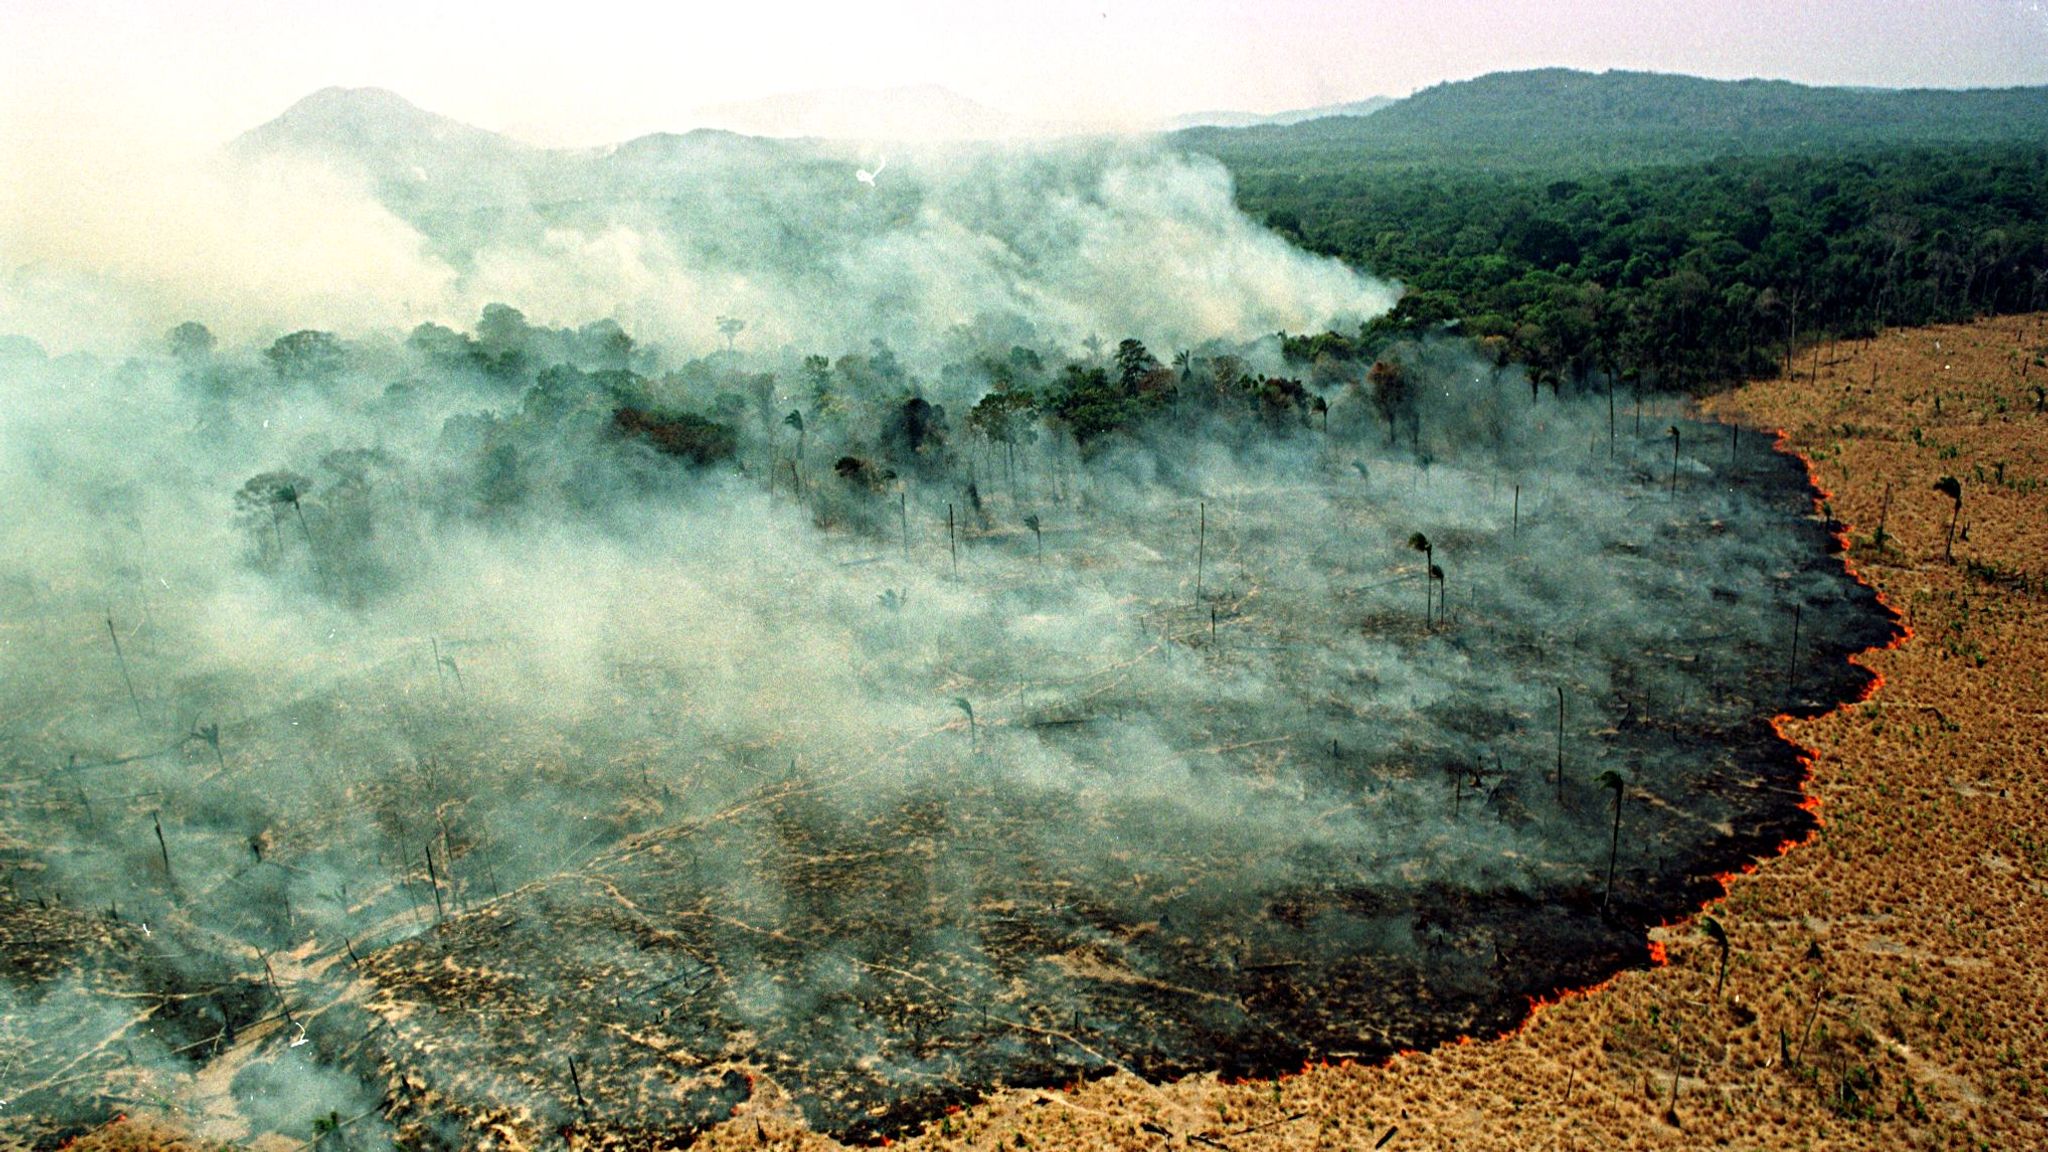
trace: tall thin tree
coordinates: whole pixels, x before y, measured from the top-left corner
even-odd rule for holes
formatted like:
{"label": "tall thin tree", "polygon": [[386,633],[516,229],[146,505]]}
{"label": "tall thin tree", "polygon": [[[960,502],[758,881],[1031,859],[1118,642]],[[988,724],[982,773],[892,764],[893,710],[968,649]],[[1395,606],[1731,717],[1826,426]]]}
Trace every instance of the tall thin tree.
{"label": "tall thin tree", "polygon": [[1429,626],[1432,620],[1433,594],[1431,583],[1435,567],[1433,560],[1433,547],[1427,536],[1420,532],[1414,532],[1407,542],[1410,548],[1425,554],[1425,564],[1423,572],[1425,579],[1425,627]]}
{"label": "tall thin tree", "polygon": [[1944,475],[1934,485],[1934,490],[1949,497],[1952,502],[1952,514],[1944,545],[1944,557],[1947,562],[1953,562],[1952,547],[1963,497],[1960,483],[1955,477]]}
{"label": "tall thin tree", "polygon": [[784,418],[783,423],[794,430],[799,438],[792,466],[793,478],[797,498],[801,501],[803,497],[803,483],[801,469],[803,463],[806,434],[806,426],[800,411],[793,408]]}
{"label": "tall thin tree", "polygon": [[144,714],[126,662],[124,653],[110,612],[106,618],[106,624],[120,671],[138,721],[144,721]]}
{"label": "tall thin tree", "polygon": [[1564,688],[1560,684],[1556,687],[1557,703],[1555,786],[1557,802],[1562,805],[1563,795],[1564,761],[1565,701]]}
{"label": "tall thin tree", "polygon": [[1604,911],[1611,903],[1618,851],[1618,839],[1625,782],[1617,772],[1610,769],[1603,772],[1598,779],[1599,784],[1612,790],[1614,801],[1609,863],[1607,870],[1606,884],[1602,907]]}

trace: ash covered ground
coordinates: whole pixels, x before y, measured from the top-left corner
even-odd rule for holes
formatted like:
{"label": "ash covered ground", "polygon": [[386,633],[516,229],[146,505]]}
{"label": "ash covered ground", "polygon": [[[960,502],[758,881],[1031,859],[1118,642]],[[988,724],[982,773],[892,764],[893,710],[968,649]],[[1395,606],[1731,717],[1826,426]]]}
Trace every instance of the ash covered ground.
{"label": "ash covered ground", "polygon": [[[554,1116],[685,1127],[720,1120],[747,1091],[736,1071],[763,1071],[791,1092],[813,1126],[844,1136],[884,1136],[997,1084],[1057,1083],[1121,1067],[1155,1079],[1206,1069],[1273,1074],[1314,1058],[1368,1057],[1513,1025],[1532,1000],[1646,961],[1644,927],[1696,905],[1720,873],[1807,831],[1796,755],[1769,730],[1769,715],[1853,696],[1863,683],[1842,657],[1890,635],[1868,594],[1842,577],[1807,503],[1801,468],[1752,440],[1750,466],[1693,478],[1705,490],[1673,496],[1650,476],[1593,468],[1580,482],[1610,486],[1615,530],[1587,560],[1615,567],[1630,599],[1557,614],[1520,587],[1544,584],[1539,548],[1475,524],[1447,526],[1432,539],[1465,560],[1441,617],[1423,624],[1423,580],[1400,535],[1428,499],[1419,470],[1398,479],[1409,499],[1329,476],[1217,495],[1202,596],[1195,599],[1187,516],[1151,528],[1108,510],[1059,537],[1043,570],[1023,533],[992,533],[967,544],[958,586],[933,542],[920,575],[885,561],[864,590],[919,586],[883,619],[966,594],[993,651],[976,651],[937,631],[868,646],[855,667],[921,667],[928,714],[837,760],[811,759],[773,741],[725,758],[746,785],[683,817],[691,787],[661,790],[655,822],[578,866],[372,959],[372,1013],[393,1023],[365,1054],[385,1068],[440,1068],[446,1092],[478,1101],[553,1097]],[[1097,597],[1086,649],[1061,657],[1014,651],[1082,609]],[[1554,498],[1531,500],[1523,533],[1578,540],[1596,531]],[[1621,776],[1621,829],[1611,894],[1606,881],[1614,796],[1605,771]],[[1156,595],[1103,595],[1103,580],[1150,585]],[[1555,698],[1565,696],[1562,785]],[[1428,486],[1475,482],[1436,468]],[[1792,606],[1802,617],[1801,654],[1791,648]]]}
{"label": "ash covered ground", "polygon": [[[290,1004],[321,1054],[411,1131],[462,1113],[684,1129],[723,1119],[756,1073],[774,1077],[824,1131],[880,1136],[999,1083],[1056,1082],[1121,1066],[1155,1078],[1208,1068],[1271,1073],[1313,1057],[1370,1056],[1512,1024],[1534,998],[1644,960],[1644,926],[1697,902],[1714,875],[1805,831],[1797,761],[1767,717],[1852,696],[1861,682],[1842,656],[1888,635],[1871,599],[1840,572],[1795,460],[1691,423],[1673,489],[1663,439],[1619,448],[1554,430],[1570,408],[1520,392],[1519,422],[1562,443],[1515,468],[1408,459],[1375,429],[1348,443],[1309,427],[1232,451],[1199,441],[1200,481],[1142,442],[1086,460],[1028,451],[1016,486],[819,480],[881,527],[816,526],[811,500],[714,469],[637,508],[653,520],[532,559],[508,554],[431,610],[433,629],[385,632],[380,604],[337,606],[313,561],[341,518],[314,499],[251,527],[254,578],[286,584],[272,663],[189,668],[206,608],[131,583],[113,616],[52,587],[14,633],[9,950],[20,1007],[96,1004],[70,1048],[44,1037],[22,1084],[135,1031],[203,1065]],[[63,908],[76,927],[36,929]]]}
{"label": "ash covered ground", "polygon": [[[21,516],[5,529],[0,1020],[0,1127],[39,1140],[138,1106],[170,1112],[203,1133],[456,1146],[561,1127],[679,1135],[719,1122],[771,1078],[818,1130],[885,1137],[1000,1084],[1059,1082],[1104,1071],[1261,1073],[1511,1026],[1532,999],[1646,960],[1644,927],[1694,905],[1722,872],[1805,832],[1798,759],[1768,718],[1831,706],[1864,686],[1845,654],[1890,639],[1890,620],[1843,571],[1799,464],[1764,442],[1587,384],[1540,388],[1446,333],[1414,333],[1365,357],[1339,338],[1313,352],[1245,329],[1275,313],[1320,326],[1333,299],[1372,312],[1383,290],[1256,233],[1205,170],[1163,157],[1088,154],[940,172],[891,210],[861,206],[858,303],[782,346],[748,348],[737,316],[702,347],[646,342],[610,320],[555,328],[495,304],[470,324],[344,336],[313,328],[227,345],[193,325],[126,359],[8,345],[9,394],[35,398],[6,426],[0,480]],[[627,226],[583,198],[534,237],[433,228],[446,210],[385,193],[459,278],[588,249]],[[1181,233],[1242,258],[1213,298],[1161,290],[1087,314],[1117,277]],[[825,344],[899,308],[903,283],[952,254],[999,269],[1000,292],[969,276],[911,311],[976,317],[942,328],[875,320],[898,343]],[[768,262],[752,297],[793,333],[819,267]],[[698,236],[684,263],[742,270],[762,254],[668,220],[648,234]],[[1092,339],[1090,320],[1157,326],[1179,355]],[[1011,207],[992,172],[1032,190],[1077,189],[1050,229],[1044,199]]]}

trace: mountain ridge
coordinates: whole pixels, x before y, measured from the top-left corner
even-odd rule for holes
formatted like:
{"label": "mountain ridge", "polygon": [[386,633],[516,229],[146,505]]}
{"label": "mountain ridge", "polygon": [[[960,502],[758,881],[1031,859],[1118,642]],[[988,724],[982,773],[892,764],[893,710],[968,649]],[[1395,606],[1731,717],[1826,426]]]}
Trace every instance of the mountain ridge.
{"label": "mountain ridge", "polygon": [[[1499,73],[1436,85],[1399,100],[1383,98],[1270,114],[1241,127],[1206,125],[1152,134],[1183,150],[1210,153],[1234,169],[1257,170],[1315,160],[1515,168],[1555,165],[1626,167],[1746,155],[1922,144],[2048,141],[2048,86],[1975,89],[1881,89],[1809,86],[1781,80],[1718,80],[1668,73],[1551,68]],[[890,132],[851,137],[824,131],[770,136],[709,123],[681,133],[652,132],[596,149],[542,148],[420,108],[386,89],[329,87],[318,90],[232,142],[230,152],[246,158],[284,151],[310,152],[362,168],[389,188],[455,177],[522,183],[551,156],[673,152],[683,140],[706,145],[708,132],[763,141],[888,140]],[[896,105],[904,141],[998,140],[1030,135],[1026,125],[935,85],[869,91],[877,106]],[[800,120],[836,97],[831,89],[721,108],[782,108]]]}
{"label": "mountain ridge", "polygon": [[1287,126],[1311,120],[1333,117],[1361,117],[1371,115],[1399,101],[1397,97],[1373,96],[1362,99],[1268,113],[1258,113],[1228,109],[1207,110],[1176,115],[1161,122],[1159,130],[1169,132],[1201,127],[1224,128],[1240,128],[1267,125]]}
{"label": "mountain ridge", "polygon": [[1627,71],[1590,72],[1552,68],[1498,73],[1428,87],[1367,117],[1329,118],[1288,125],[1189,129],[1169,137],[1181,147],[1213,153],[1233,166],[1312,156],[1404,163],[1455,163],[1524,168],[1564,162],[1616,167],[1697,160],[1728,154],[1762,154],[1896,145],[2048,140],[2048,87],[1965,89],[1875,89],[1807,86],[1784,80],[1716,80],[1679,74]]}
{"label": "mountain ridge", "polygon": [[488,146],[514,151],[535,151],[532,145],[419,107],[398,93],[379,87],[328,86],[301,98],[274,118],[240,135],[229,146],[234,151],[255,151],[300,143],[307,137],[348,140],[360,144],[412,144],[422,140],[468,147]]}

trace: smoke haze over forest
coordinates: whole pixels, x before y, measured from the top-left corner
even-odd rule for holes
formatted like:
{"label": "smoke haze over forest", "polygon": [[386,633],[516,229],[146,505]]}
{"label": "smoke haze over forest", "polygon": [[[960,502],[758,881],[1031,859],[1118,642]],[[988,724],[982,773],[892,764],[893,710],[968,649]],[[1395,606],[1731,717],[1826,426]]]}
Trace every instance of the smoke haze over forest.
{"label": "smoke haze over forest", "polygon": [[12,974],[0,982],[1,1089],[27,1117],[94,1118],[122,1093],[189,1098],[209,1068],[231,1070],[230,1106],[195,1122],[226,1138],[346,1117],[448,1145],[495,1107],[536,1119],[702,1128],[747,1096],[745,1073],[773,1076],[821,1130],[884,1135],[996,1083],[1279,1066],[1335,1051],[1369,1055],[1514,1020],[1530,998],[1642,959],[1641,927],[1694,900],[1715,874],[1804,830],[1797,762],[1767,727],[1775,711],[1820,707],[1861,686],[1840,658],[1891,627],[1831,558],[1801,470],[1762,442],[1602,386],[1547,390],[1447,333],[1362,357],[1345,335],[1392,304],[1395,288],[1294,249],[1239,214],[1218,164],[1124,141],[869,151],[696,133],[579,152],[537,150],[422,113],[386,94],[330,91],[151,190],[31,191],[0,277],[0,497],[23,514],[0,526],[1,858]]}
{"label": "smoke haze over forest", "polygon": [[[907,352],[930,352],[964,323],[1000,324],[1072,347],[1087,335],[1139,334],[1165,347],[1270,330],[1352,324],[1392,304],[1392,291],[1293,250],[1234,211],[1227,174],[1215,162],[1167,154],[1141,141],[1052,142],[1023,151],[970,144],[861,152],[848,145],[769,141],[710,132],[647,136],[607,150],[543,151],[421,111],[387,92],[327,89],[237,142],[230,159],[188,161],[142,173],[104,162],[83,176],[69,169],[29,174],[6,243],[20,258],[11,266],[0,324],[58,350],[145,339],[196,315],[225,336],[269,339],[299,327],[403,331],[424,320],[460,324],[497,300],[554,324],[613,317],[645,342],[691,356],[718,348],[717,316],[747,318],[749,348],[856,346],[878,335]],[[880,165],[884,171],[872,187],[854,177]]]}

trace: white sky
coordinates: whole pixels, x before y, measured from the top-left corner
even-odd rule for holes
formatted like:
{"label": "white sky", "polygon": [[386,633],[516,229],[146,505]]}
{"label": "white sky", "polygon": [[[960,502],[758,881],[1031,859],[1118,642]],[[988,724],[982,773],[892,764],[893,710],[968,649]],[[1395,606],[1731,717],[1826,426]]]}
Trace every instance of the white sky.
{"label": "white sky", "polygon": [[1543,65],[1675,71],[1724,78],[1764,76],[1812,83],[1952,87],[2048,83],[2048,5],[2041,0],[1408,0],[1234,2],[1143,0],[982,4],[910,0],[809,4],[770,0],[662,5],[595,0],[566,4],[343,0],[0,0],[0,127],[10,148],[53,138],[219,142],[272,117],[299,98],[326,85],[387,87],[428,109],[540,143],[595,143],[690,124],[694,107],[822,87],[939,84],[1020,118],[1134,124],[1181,112],[1222,108],[1268,111],[1382,94],[1398,96],[1442,80]]}

